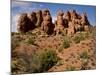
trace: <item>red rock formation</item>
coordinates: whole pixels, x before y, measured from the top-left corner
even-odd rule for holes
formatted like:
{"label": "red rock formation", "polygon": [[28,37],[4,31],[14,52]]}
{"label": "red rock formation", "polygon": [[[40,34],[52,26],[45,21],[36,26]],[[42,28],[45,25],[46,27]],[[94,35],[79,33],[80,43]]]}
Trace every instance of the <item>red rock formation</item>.
{"label": "red rock formation", "polygon": [[32,30],[37,27],[41,27],[42,31],[47,34],[57,33],[56,34],[62,33],[66,34],[65,33],[67,34],[68,31],[68,35],[71,34],[71,35],[77,33],[75,32],[84,31],[89,31],[89,28],[90,24],[88,20],[87,13],[83,13],[82,16],[76,12],[76,10],[67,11],[64,15],[64,12],[61,10],[57,12],[57,19],[53,25],[52,20],[52,18],[49,10],[47,9],[42,12],[41,10],[40,10],[36,12],[33,12],[27,15],[27,13],[25,13],[21,14],[21,15],[18,22],[18,31],[23,32],[24,32],[24,33],[29,31]]}
{"label": "red rock formation", "polygon": [[81,23],[83,25],[90,25],[89,21],[88,20],[87,13],[86,12],[82,14]]}
{"label": "red rock formation", "polygon": [[37,21],[36,13],[34,11],[30,13],[29,16],[30,21],[35,25]]}
{"label": "red rock formation", "polygon": [[64,15],[64,27],[67,28],[68,28],[68,24],[71,20],[71,16],[69,11],[67,11]]}
{"label": "red rock formation", "polygon": [[19,32],[23,32],[24,33],[29,31],[30,30],[34,29],[34,25],[30,20],[27,15],[27,13],[24,13],[20,15],[18,22],[18,27],[17,27]]}
{"label": "red rock formation", "polygon": [[64,19],[68,20],[66,21],[71,21],[71,15],[69,11],[67,11],[64,15]]}
{"label": "red rock formation", "polygon": [[52,34],[54,29],[54,26],[52,22],[52,18],[48,9],[47,9],[43,11],[43,16],[42,14],[43,18],[43,21],[41,25],[41,29],[45,32],[44,33],[48,34]]}
{"label": "red rock formation", "polygon": [[40,27],[43,20],[42,13],[41,9],[40,11],[39,9],[36,13],[37,21],[35,25],[38,27]]}
{"label": "red rock formation", "polygon": [[76,31],[75,32],[75,27],[72,22],[69,22],[69,27],[67,33],[68,36],[73,36],[74,35]]}
{"label": "red rock formation", "polygon": [[63,33],[64,29],[64,25],[65,25],[63,16],[64,14],[62,10],[60,11],[58,11],[57,16],[57,20],[55,22],[55,28],[56,34]]}

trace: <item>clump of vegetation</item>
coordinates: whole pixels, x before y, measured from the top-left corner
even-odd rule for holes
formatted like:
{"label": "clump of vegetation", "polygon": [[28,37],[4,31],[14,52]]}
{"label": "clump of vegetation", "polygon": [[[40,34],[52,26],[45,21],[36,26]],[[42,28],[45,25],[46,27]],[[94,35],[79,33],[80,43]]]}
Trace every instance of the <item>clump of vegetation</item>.
{"label": "clump of vegetation", "polygon": [[22,40],[22,38],[18,37],[12,37],[11,40],[11,49],[14,50],[19,44]]}
{"label": "clump of vegetation", "polygon": [[85,70],[89,68],[87,67],[88,61],[88,55],[87,51],[82,52],[80,55],[81,60],[82,58],[82,63],[83,63],[81,67],[81,70]]}
{"label": "clump of vegetation", "polygon": [[90,27],[90,31],[91,37],[95,39],[96,37],[96,26],[92,26],[94,27]]}
{"label": "clump of vegetation", "polygon": [[16,35],[20,35],[20,33],[16,32],[11,32],[11,36]]}
{"label": "clump of vegetation", "polygon": [[11,66],[12,64],[12,73],[20,74],[18,73],[22,74],[20,73],[36,73],[48,71],[48,69],[49,69],[53,66],[58,62],[58,58],[55,52],[56,51],[54,51],[50,49],[45,49],[47,50],[43,50],[43,52],[38,52],[32,55],[27,55],[27,53],[24,53],[18,56],[19,57],[14,59],[13,57],[12,61]]}
{"label": "clump of vegetation", "polygon": [[28,44],[30,44],[34,45],[35,43],[33,42],[35,42],[34,38],[29,38],[27,41]]}
{"label": "clump of vegetation", "polygon": [[63,48],[67,48],[70,47],[70,42],[68,38],[64,38],[63,43]]}
{"label": "clump of vegetation", "polygon": [[76,35],[75,36],[73,39],[75,43],[80,43],[80,41],[85,40],[85,37],[83,33],[78,33],[80,34]]}
{"label": "clump of vegetation", "polygon": [[91,36],[90,37],[91,33],[89,32],[81,32],[77,34],[76,34],[73,39],[74,42],[76,43],[80,43],[80,41],[90,38]]}
{"label": "clump of vegetation", "polygon": [[25,35],[30,35],[36,37],[37,35],[37,33],[32,33],[34,32],[30,31],[25,33],[27,34]]}
{"label": "clump of vegetation", "polygon": [[70,66],[65,69],[68,71],[75,71],[77,69],[73,66]]}
{"label": "clump of vegetation", "polygon": [[88,59],[88,55],[87,51],[85,51],[80,54],[80,58],[84,59]]}
{"label": "clump of vegetation", "polygon": [[40,71],[44,72],[45,71],[46,71],[50,68],[57,63],[58,59],[57,55],[56,55],[55,51],[54,51],[51,49],[47,49],[45,50],[41,53],[39,55],[39,59],[41,63],[41,67]]}
{"label": "clump of vegetation", "polygon": [[28,31],[30,32],[26,32],[26,35],[33,35],[32,31]]}
{"label": "clump of vegetation", "polygon": [[63,43],[63,47],[66,48],[70,47],[70,45],[68,41],[64,41]]}
{"label": "clump of vegetation", "polygon": [[20,59],[13,59],[11,65],[12,69],[12,73],[17,73],[15,74],[20,73],[24,73],[29,69],[29,65],[27,64],[30,64],[26,62],[23,58],[18,58]]}

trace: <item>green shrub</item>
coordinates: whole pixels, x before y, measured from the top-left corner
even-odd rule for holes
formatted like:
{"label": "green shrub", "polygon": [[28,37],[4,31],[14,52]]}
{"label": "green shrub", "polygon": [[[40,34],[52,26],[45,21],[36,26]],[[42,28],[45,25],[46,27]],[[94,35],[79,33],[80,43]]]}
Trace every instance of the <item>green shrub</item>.
{"label": "green shrub", "polygon": [[70,47],[70,41],[68,39],[64,39],[63,44],[63,48],[67,48]]}
{"label": "green shrub", "polygon": [[81,34],[75,35],[74,39],[73,39],[75,43],[81,43],[79,42],[85,39],[85,37],[83,33],[79,33]]}
{"label": "green shrub", "polygon": [[63,47],[66,48],[70,47],[70,45],[68,41],[64,41],[63,43]]}
{"label": "green shrub", "polygon": [[14,50],[18,45],[19,47],[19,45],[22,40],[21,38],[13,37],[11,39],[11,49]]}
{"label": "green shrub", "polygon": [[80,58],[84,59],[88,59],[88,53],[85,51],[80,54]]}
{"label": "green shrub", "polygon": [[30,31],[26,32],[26,35],[32,35],[32,33],[33,32]]}
{"label": "green shrub", "polygon": [[75,71],[77,69],[73,66],[70,66],[65,69],[68,71]]}
{"label": "green shrub", "polygon": [[90,27],[90,31],[91,37],[95,39],[96,37],[96,26],[92,27]]}
{"label": "green shrub", "polygon": [[20,59],[12,60],[11,67],[12,65],[12,72],[15,73],[13,72],[20,73],[18,72],[22,73],[25,73],[29,67],[28,63],[29,65],[29,63],[26,62],[23,58],[18,58]]}
{"label": "green shrub", "polygon": [[41,63],[41,66],[40,71],[42,72],[46,71],[51,68],[51,67],[57,63],[58,59],[56,54],[55,51],[54,51],[50,49],[47,49],[45,50],[41,53],[39,55],[39,59]]}
{"label": "green shrub", "polygon": [[11,36],[16,35],[20,35],[20,33],[16,32],[11,32]]}
{"label": "green shrub", "polygon": [[35,37],[36,35],[36,33],[32,33],[32,31],[28,31],[27,33],[26,31],[26,35],[30,35]]}
{"label": "green shrub", "polygon": [[29,38],[27,41],[28,44],[30,44],[34,45],[35,40],[33,38]]}

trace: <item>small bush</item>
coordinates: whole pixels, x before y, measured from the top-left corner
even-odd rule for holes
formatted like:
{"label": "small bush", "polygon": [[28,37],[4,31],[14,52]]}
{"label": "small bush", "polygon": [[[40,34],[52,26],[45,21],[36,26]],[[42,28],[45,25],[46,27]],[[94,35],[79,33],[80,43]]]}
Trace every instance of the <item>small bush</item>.
{"label": "small bush", "polygon": [[11,39],[11,49],[14,50],[18,45],[19,47],[19,45],[22,40],[21,38],[13,37]]}
{"label": "small bush", "polygon": [[20,33],[16,32],[11,32],[11,36],[16,35],[20,35]]}
{"label": "small bush", "polygon": [[26,35],[32,36],[36,37],[36,33],[34,33],[31,31],[27,32],[26,31]]}
{"label": "small bush", "polygon": [[46,71],[51,68],[51,67],[57,63],[58,59],[57,55],[56,55],[55,51],[54,51],[50,49],[47,49],[45,50],[41,53],[39,55],[39,59],[41,63],[41,66],[40,71],[42,72]]}
{"label": "small bush", "polygon": [[30,44],[34,45],[35,40],[33,38],[29,38],[27,41],[28,44]]}
{"label": "small bush", "polygon": [[26,35],[33,35],[32,32],[33,31],[30,31],[26,32]]}
{"label": "small bush", "polygon": [[63,48],[66,48],[70,47],[70,43],[69,40],[65,39],[64,38],[63,44]]}
{"label": "small bush", "polygon": [[85,59],[89,58],[88,57],[88,53],[85,51],[80,54],[80,58]]}
{"label": "small bush", "polygon": [[73,40],[74,40],[75,43],[81,43],[79,42],[85,39],[85,38],[84,34],[80,33],[80,34],[75,36]]}
{"label": "small bush", "polygon": [[75,71],[77,69],[73,66],[70,66],[65,69],[68,71]]}
{"label": "small bush", "polygon": [[64,40],[63,45],[64,48],[68,48],[70,45],[66,40],[65,42]]}

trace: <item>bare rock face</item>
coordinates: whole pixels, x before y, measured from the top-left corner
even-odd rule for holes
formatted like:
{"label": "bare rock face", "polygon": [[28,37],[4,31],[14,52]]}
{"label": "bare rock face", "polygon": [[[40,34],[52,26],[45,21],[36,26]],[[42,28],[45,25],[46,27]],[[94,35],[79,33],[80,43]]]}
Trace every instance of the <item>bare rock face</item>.
{"label": "bare rock face", "polygon": [[36,13],[34,11],[30,13],[29,16],[30,21],[35,25],[37,21]]}
{"label": "bare rock face", "polygon": [[71,22],[69,22],[69,26],[67,35],[69,36],[73,36],[74,35],[76,31],[75,32],[75,27],[73,23]]}
{"label": "bare rock face", "polygon": [[63,33],[64,29],[64,25],[65,25],[63,16],[64,14],[62,10],[60,11],[58,11],[57,16],[57,20],[55,22],[55,28],[56,34]]}
{"label": "bare rock face", "polygon": [[[75,30],[75,32],[84,31],[89,31],[89,26],[90,24],[88,20],[86,12],[85,14],[84,12],[82,16],[77,13],[76,10],[72,10],[71,12],[70,10],[71,20],[71,21]],[[73,26],[69,26],[72,24],[68,24],[69,28],[68,30],[70,31],[72,27]]]}
{"label": "bare rock face", "polygon": [[84,27],[84,31],[88,31],[87,32],[91,29],[89,27],[91,26],[85,25]]}
{"label": "bare rock face", "polygon": [[71,21],[73,21],[73,20],[78,18],[76,11],[77,10],[72,10],[70,11],[71,17]]}
{"label": "bare rock face", "polygon": [[48,9],[44,10],[42,15],[43,17],[43,21],[41,25],[41,29],[47,34],[52,34],[54,29],[54,26],[52,22],[52,18]]}
{"label": "bare rock face", "polygon": [[63,15],[64,15],[63,11],[58,11],[57,16],[57,25],[59,25],[64,26],[64,22]]}
{"label": "bare rock face", "polygon": [[34,25],[30,19],[28,17],[27,13],[24,13],[20,15],[18,22],[18,27],[17,27],[19,32],[20,32],[24,33],[29,31],[30,30],[34,29]]}
{"label": "bare rock face", "polygon": [[35,27],[40,27],[43,20],[42,13],[41,9],[40,11],[39,9],[36,13],[37,21],[35,25],[37,26]]}
{"label": "bare rock face", "polygon": [[59,34],[61,33],[62,34],[74,35],[76,32],[85,31],[89,31],[90,27],[90,24],[88,20],[87,14],[86,12],[81,15],[76,12],[76,10],[72,10],[68,11],[64,14],[65,13],[61,10],[57,12],[57,21],[56,19],[53,25],[52,20],[52,18],[49,10],[47,9],[43,10],[45,11],[39,10],[36,12],[32,11],[34,12],[29,13],[25,13],[21,14],[21,15],[18,22],[18,30],[19,32],[23,32],[24,33],[34,29],[35,28],[40,27],[44,34],[45,33],[49,35],[54,34],[52,33]]}
{"label": "bare rock face", "polygon": [[67,11],[64,15],[64,19],[68,20],[66,21],[71,21],[71,15],[69,11]]}
{"label": "bare rock face", "polygon": [[67,28],[68,28],[68,24],[71,20],[71,16],[69,11],[67,11],[64,15],[64,24],[65,22],[64,27]]}
{"label": "bare rock face", "polygon": [[89,28],[90,24],[88,20],[87,14],[85,13],[84,12],[81,19],[81,23],[84,27],[84,31],[89,31]]}
{"label": "bare rock face", "polygon": [[83,25],[90,25],[90,24],[87,17],[87,13],[86,12],[82,14],[81,23]]}
{"label": "bare rock face", "polygon": [[84,31],[84,27],[83,26],[79,24],[75,24],[75,31],[77,32]]}
{"label": "bare rock face", "polygon": [[81,28],[81,24],[80,26],[81,22],[78,16],[79,16],[76,11],[77,10],[73,10],[69,12],[66,13],[70,15],[70,17],[69,19],[65,18],[65,19],[69,20],[70,19],[70,21],[68,21],[68,31],[67,31],[69,36],[73,36],[78,30],[79,32]]}

